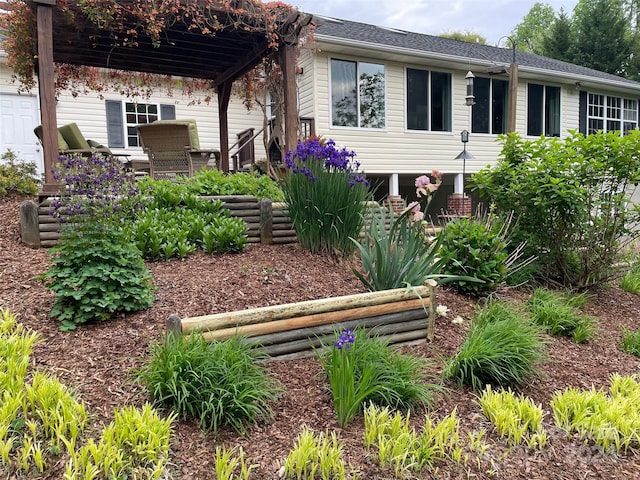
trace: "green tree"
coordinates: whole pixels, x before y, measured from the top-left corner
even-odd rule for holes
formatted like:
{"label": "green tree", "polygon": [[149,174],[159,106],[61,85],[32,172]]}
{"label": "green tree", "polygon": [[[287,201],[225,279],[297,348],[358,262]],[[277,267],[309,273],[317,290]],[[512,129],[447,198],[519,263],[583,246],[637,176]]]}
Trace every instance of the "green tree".
{"label": "green tree", "polygon": [[545,32],[549,31],[556,19],[555,11],[551,5],[537,1],[523,18],[521,22],[515,26],[511,33],[511,37],[516,39],[516,49],[532,53],[542,54],[543,50],[543,43]]}
{"label": "green tree", "polygon": [[574,10],[572,26],[573,39],[571,52],[574,63],[605,72],[625,76],[632,76],[633,72],[629,72],[629,62],[632,52],[632,43],[630,23],[629,19],[625,14],[623,0],[579,0]]}
{"label": "green tree", "polygon": [[542,55],[556,59],[573,63],[572,46],[571,21],[569,17],[562,8],[548,32],[543,38],[542,45]]}
{"label": "green tree", "polygon": [[482,35],[474,32],[468,31],[461,32],[457,31],[447,32],[440,35],[440,37],[445,38],[461,41],[486,45],[488,40]]}

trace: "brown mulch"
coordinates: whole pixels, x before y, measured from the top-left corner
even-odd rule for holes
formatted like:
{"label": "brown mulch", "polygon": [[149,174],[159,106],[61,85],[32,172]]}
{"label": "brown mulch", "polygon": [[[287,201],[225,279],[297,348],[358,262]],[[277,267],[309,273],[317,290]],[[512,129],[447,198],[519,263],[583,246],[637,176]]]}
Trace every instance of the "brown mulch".
{"label": "brown mulch", "polygon": [[[166,318],[173,313],[190,316],[363,292],[348,263],[335,263],[301,250],[298,246],[250,246],[244,254],[211,256],[199,252],[185,260],[149,263],[157,289],[155,304],[147,311],[119,317],[70,332],[61,332],[56,321],[47,317],[54,297],[34,277],[48,269],[49,261],[47,251],[28,249],[19,242],[19,198],[0,199],[0,306],[19,314],[19,321],[40,333],[42,340],[33,355],[34,365],[53,373],[80,395],[93,419],[87,435],[97,436],[100,428],[112,419],[114,406],[141,405],[150,399],[144,389],[135,382],[132,370],[147,361],[151,343],[162,338]],[[640,329],[640,298],[612,286],[593,293],[586,312],[599,318],[599,332],[591,342],[579,346],[563,338],[550,338],[549,361],[543,365],[543,375],[521,390],[543,406],[550,443],[542,450],[528,450],[524,447],[509,448],[482,415],[474,393],[451,386],[437,397],[430,412],[414,412],[412,419],[418,429],[425,413],[439,419],[456,409],[461,423],[463,440],[471,432],[487,429],[486,440],[489,448],[480,460],[471,453],[468,464],[438,463],[437,478],[558,479],[619,479],[640,478],[640,455],[636,450],[625,457],[603,452],[591,443],[572,438],[555,427],[548,403],[554,391],[570,386],[582,388],[605,387],[612,373],[639,374],[640,359],[621,352],[617,346],[623,329]],[[217,445],[241,446],[258,467],[253,471],[255,479],[277,479],[279,468],[304,424],[317,432],[335,430],[345,446],[344,457],[361,479],[392,479],[394,472],[378,468],[362,443],[363,426],[361,417],[345,429],[339,429],[325,381],[315,358],[270,362],[269,369],[284,387],[283,396],[273,404],[274,420],[251,427],[244,437],[223,429],[218,435],[201,433],[195,421],[176,421],[171,454],[170,479],[214,479],[213,456]],[[403,347],[406,352],[431,359],[434,381],[445,359],[453,355],[464,338],[474,309],[474,302],[441,287],[437,303],[449,306],[449,316],[438,318],[434,342]],[[48,479],[62,478],[63,458],[43,476]],[[522,292],[501,292],[504,298],[522,298]],[[458,314],[468,320],[461,325],[450,322]],[[431,478],[434,472],[424,473],[418,478]]]}

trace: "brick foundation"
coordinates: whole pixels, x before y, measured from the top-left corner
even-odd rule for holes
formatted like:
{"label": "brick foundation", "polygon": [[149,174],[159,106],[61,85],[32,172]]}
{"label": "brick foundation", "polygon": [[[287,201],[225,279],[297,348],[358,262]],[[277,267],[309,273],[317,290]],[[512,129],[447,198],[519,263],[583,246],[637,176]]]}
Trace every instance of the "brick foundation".
{"label": "brick foundation", "polygon": [[453,216],[470,216],[472,212],[472,198],[464,194],[456,194],[454,193],[449,196],[447,200],[447,214]]}
{"label": "brick foundation", "polygon": [[394,213],[399,215],[406,208],[406,204],[404,200],[401,196],[397,195],[389,195],[387,199],[388,204],[390,208],[392,208]]}

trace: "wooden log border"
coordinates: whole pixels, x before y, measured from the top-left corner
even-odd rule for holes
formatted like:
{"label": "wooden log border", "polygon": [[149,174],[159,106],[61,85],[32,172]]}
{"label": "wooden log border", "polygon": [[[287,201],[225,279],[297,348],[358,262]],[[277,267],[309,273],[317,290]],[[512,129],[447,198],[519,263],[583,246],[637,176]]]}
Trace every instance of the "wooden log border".
{"label": "wooden log border", "polygon": [[169,316],[166,323],[167,335],[199,333],[208,341],[217,341],[227,339],[237,334],[250,343],[254,343],[270,357],[293,358],[309,355],[316,347],[333,342],[335,331],[359,327],[382,338],[391,344],[433,339],[435,326],[435,282],[429,281],[422,286],[373,292],[235,311],[187,318],[181,318],[176,314]]}
{"label": "wooden log border", "polygon": [[[232,216],[242,219],[247,227],[248,243],[277,244],[288,244],[297,242],[296,234],[289,216],[286,204],[281,202],[273,202],[269,199],[261,199],[251,196],[204,196],[200,198],[212,201],[220,199],[223,203],[223,207],[229,210]],[[60,228],[59,219],[52,216],[51,198],[46,198],[39,204],[29,200],[20,205],[21,231],[22,242],[33,248],[54,246],[58,243],[60,236]],[[371,216],[381,207],[377,202],[369,202],[365,224],[369,224]]]}

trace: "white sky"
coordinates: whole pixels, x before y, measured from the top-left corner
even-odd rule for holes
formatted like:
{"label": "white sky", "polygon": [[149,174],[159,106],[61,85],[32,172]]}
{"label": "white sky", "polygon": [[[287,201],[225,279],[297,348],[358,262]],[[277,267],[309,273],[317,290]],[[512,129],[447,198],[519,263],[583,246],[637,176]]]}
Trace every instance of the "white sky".
{"label": "white sky", "polygon": [[[456,31],[464,32],[469,31],[483,35],[490,45],[495,45],[503,36],[508,35],[529,11],[536,0],[379,0],[288,0],[287,3],[296,6],[300,10],[310,13],[394,28],[434,35]],[[578,0],[542,0],[542,2],[551,5],[557,13],[562,6],[570,16]]]}

